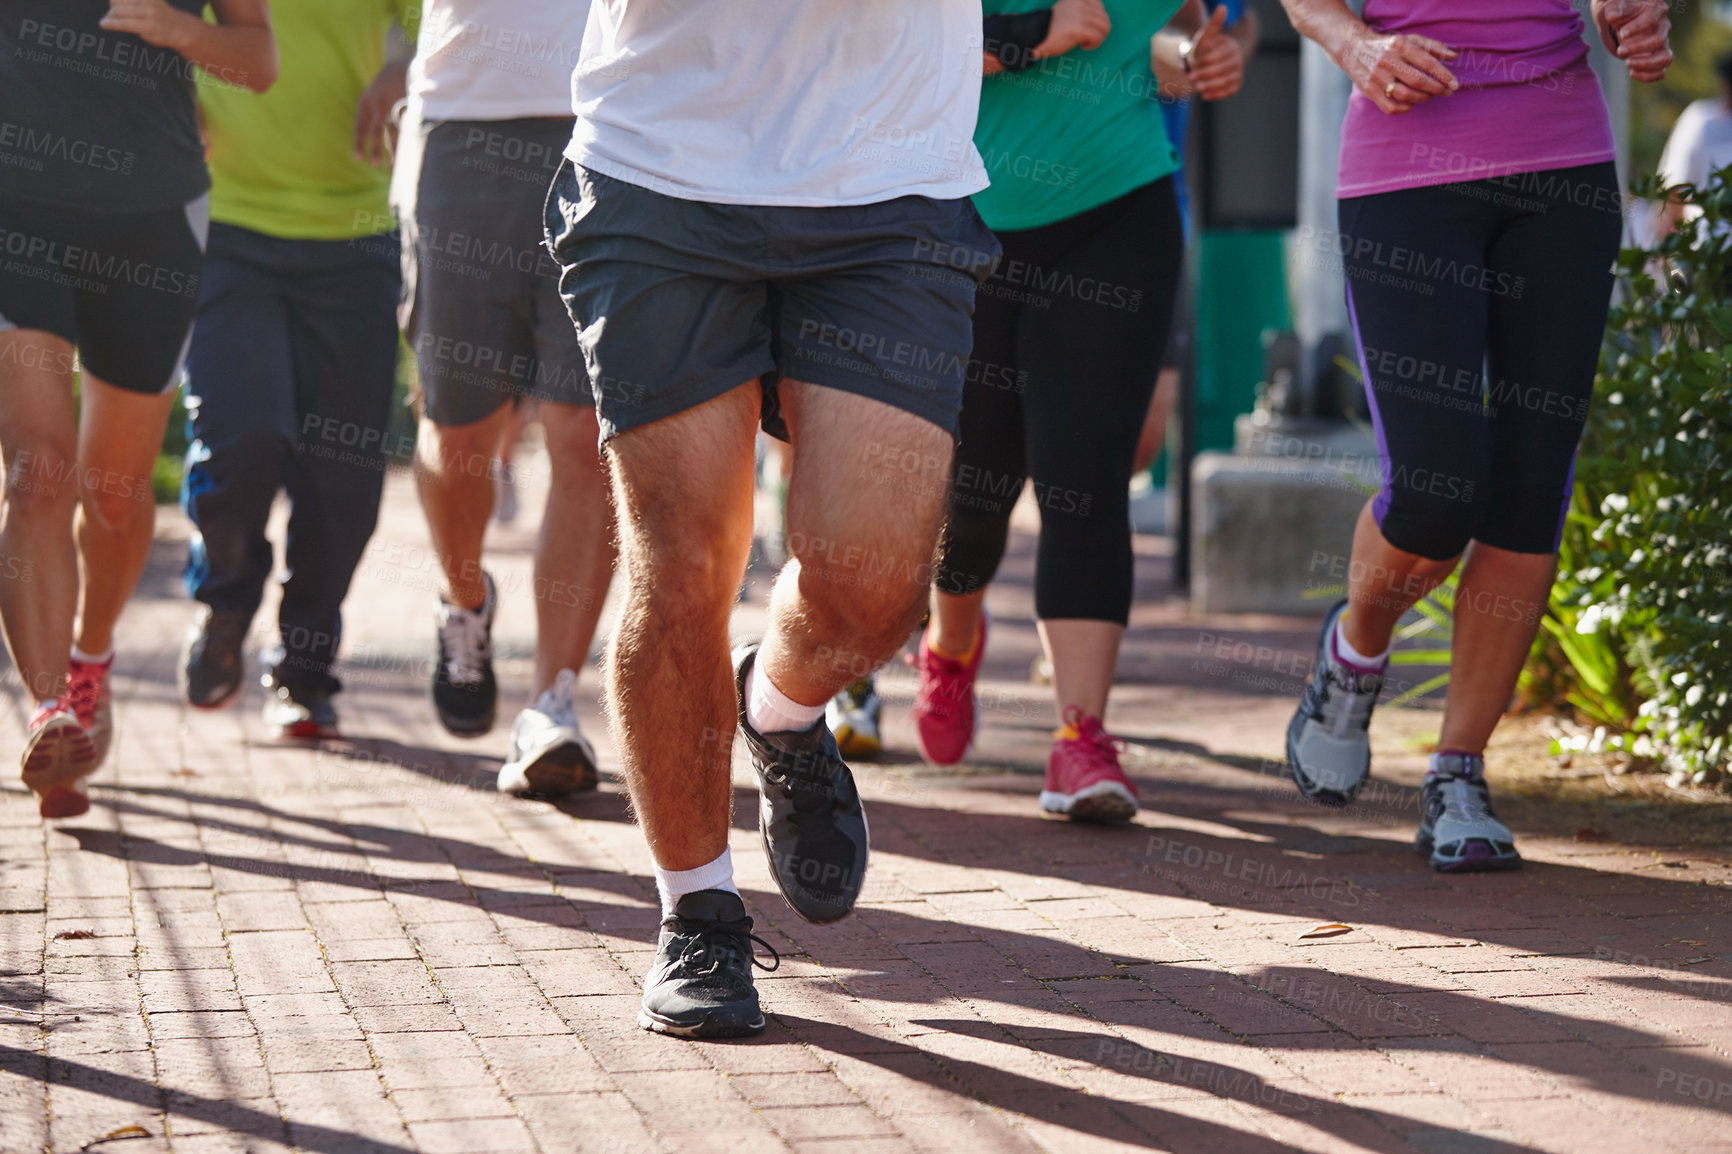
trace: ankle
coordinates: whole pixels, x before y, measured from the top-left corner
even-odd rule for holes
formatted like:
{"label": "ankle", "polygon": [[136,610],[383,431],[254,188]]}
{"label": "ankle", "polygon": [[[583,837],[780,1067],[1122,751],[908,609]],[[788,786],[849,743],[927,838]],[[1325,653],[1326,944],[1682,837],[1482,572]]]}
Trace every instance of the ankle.
{"label": "ankle", "polygon": [[670,916],[680,898],[688,894],[708,890],[723,890],[737,895],[738,891],[734,883],[730,849],[725,847],[719,856],[707,863],[687,870],[667,870],[658,865],[654,866],[654,873],[663,916]]}
{"label": "ankle", "polygon": [[75,644],[71,647],[70,656],[71,661],[85,664],[106,665],[113,661],[115,650],[112,640],[105,650],[87,650]]}
{"label": "ankle", "polygon": [[[1346,622],[1349,614],[1344,614],[1336,622],[1332,635],[1332,652],[1339,662],[1359,672],[1379,672],[1386,666],[1391,647],[1388,638],[1384,639],[1380,648],[1367,651],[1353,644],[1347,635]],[[1360,638],[1360,642],[1367,642],[1366,638]]]}
{"label": "ankle", "polygon": [[953,635],[943,630],[936,616],[927,630],[927,645],[932,652],[943,658],[969,664],[977,653],[982,634],[980,618],[976,617],[971,632],[964,636],[960,634]]}
{"label": "ankle", "polygon": [[824,714],[824,703],[812,706],[795,701],[775,686],[769,676],[763,672],[761,651],[754,660],[747,677],[746,694],[748,723],[760,734],[810,730]]}

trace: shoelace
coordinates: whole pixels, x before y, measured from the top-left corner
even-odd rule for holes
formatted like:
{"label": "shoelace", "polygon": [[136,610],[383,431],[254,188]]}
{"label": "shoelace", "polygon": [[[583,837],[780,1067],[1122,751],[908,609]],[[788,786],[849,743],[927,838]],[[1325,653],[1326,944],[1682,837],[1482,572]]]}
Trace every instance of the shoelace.
{"label": "shoelace", "polygon": [[[1349,670],[1331,667],[1324,672],[1325,687],[1317,707],[1319,718],[1335,738],[1345,737],[1352,726],[1363,730],[1367,725],[1382,685],[1382,677],[1378,674],[1362,674]],[[1328,686],[1338,686],[1343,692],[1331,692]]]}
{"label": "shoelace", "polygon": [[1446,812],[1454,811],[1458,820],[1471,824],[1486,820],[1497,821],[1490,797],[1489,790],[1482,779],[1475,777],[1434,775],[1432,780],[1436,788],[1428,792],[1428,818],[1434,827]]}
{"label": "shoelace", "polygon": [[[102,680],[100,671],[94,676],[85,675],[75,665],[68,680],[68,691],[66,699],[81,724],[88,728],[93,722],[100,695]],[[76,663],[86,670],[101,670],[99,666],[87,663]]]}
{"label": "shoelace", "polygon": [[921,683],[915,704],[936,718],[950,718],[966,695],[961,687],[966,677],[962,661],[942,656],[928,647],[917,656],[909,656],[907,661],[919,671]]}
{"label": "shoelace", "polygon": [[[695,921],[670,917],[675,931],[691,937],[677,958],[682,965],[690,963],[692,967],[688,972],[695,976],[712,974],[743,955],[751,965],[770,973],[780,968],[780,956],[773,946],[748,930],[749,922]],[[764,948],[775,962],[771,965],[763,964],[751,948],[753,941]]]}
{"label": "shoelace", "polygon": [[483,678],[483,668],[490,655],[490,643],[482,610],[468,610],[441,603],[439,610],[439,627],[447,678],[455,685],[477,685]]}
{"label": "shoelace", "polygon": [[1077,749],[1077,758],[1091,775],[1096,773],[1110,775],[1122,772],[1119,760],[1120,742],[1105,732],[1101,719],[1085,713],[1077,706],[1067,706],[1064,712],[1064,723],[1078,734],[1071,742]]}
{"label": "shoelace", "polygon": [[36,728],[50,715],[65,711],[72,711],[73,708],[68,697],[64,696],[59,698],[41,702],[34,711],[29,724],[32,731]]}

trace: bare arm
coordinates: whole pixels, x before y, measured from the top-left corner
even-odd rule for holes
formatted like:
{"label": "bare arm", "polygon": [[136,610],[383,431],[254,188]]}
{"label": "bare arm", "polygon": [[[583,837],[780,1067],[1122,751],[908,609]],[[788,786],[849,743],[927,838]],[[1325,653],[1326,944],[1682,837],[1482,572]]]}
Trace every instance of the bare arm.
{"label": "bare arm", "polygon": [[1606,48],[1626,64],[1632,79],[1641,82],[1656,82],[1662,78],[1672,59],[1669,43],[1669,19],[1666,0],[1593,0],[1592,9],[1594,20]]}
{"label": "bare arm", "polygon": [[1230,30],[1224,27],[1226,8],[1218,7],[1207,15],[1200,0],[1188,0],[1164,29],[1151,42],[1151,64],[1163,96],[1183,98],[1194,94],[1208,100],[1223,99],[1236,93],[1242,83],[1244,67],[1257,36],[1255,17],[1247,8],[1243,18]]}
{"label": "bare arm", "polygon": [[[1061,55],[1078,48],[1089,50],[1099,47],[1110,31],[1110,23],[1101,0],[1057,0],[1051,10],[1051,21],[1047,35],[1030,53],[1031,59],[1041,59]],[[983,53],[983,76],[989,76],[1005,71],[1003,65],[991,52]]]}
{"label": "bare arm", "polygon": [[1411,35],[1383,35],[1363,23],[1342,0],[1281,0],[1296,30],[1319,45],[1348,76],[1362,93],[1387,114],[1400,114],[1427,100],[1454,92],[1460,85],[1445,63],[1457,57],[1455,50],[1430,38]]}
{"label": "bare arm", "polygon": [[278,59],[266,0],[210,0],[218,21],[214,24],[172,7],[166,0],[110,0],[110,8],[99,24],[106,30],[132,33],[149,43],[173,50],[217,79],[260,93],[268,89],[277,77]]}

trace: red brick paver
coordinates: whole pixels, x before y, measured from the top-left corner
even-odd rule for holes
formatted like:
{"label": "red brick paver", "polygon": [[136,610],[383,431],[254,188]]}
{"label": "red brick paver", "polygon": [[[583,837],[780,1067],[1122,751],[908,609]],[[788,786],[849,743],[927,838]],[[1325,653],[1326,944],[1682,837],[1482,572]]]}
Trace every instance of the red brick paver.
{"label": "red brick paver", "polygon": [[[1725,855],[1689,850],[1687,867],[1658,868],[1652,852],[1526,836],[1529,869],[1502,877],[1436,878],[1409,850],[1419,759],[1399,746],[1380,755],[1379,786],[1345,813],[1301,807],[1278,774],[1287,682],[1310,646],[1308,623],[1274,619],[1191,620],[1161,593],[1162,543],[1139,540],[1142,589],[1113,720],[1148,806],[1131,829],[1089,830],[1040,820],[1034,809],[1051,707],[1025,676],[1033,653],[1027,536],[1019,537],[998,589],[978,759],[941,776],[902,753],[857,769],[873,822],[874,866],[858,915],[828,928],[801,923],[776,896],[759,852],[743,763],[734,851],[747,904],[783,968],[759,981],[770,1030],[754,1043],[687,1043],[639,1032],[633,1015],[657,920],[646,854],[611,775],[598,795],[555,807],[500,797],[490,787],[506,735],[462,743],[439,732],[424,697],[432,569],[410,487],[398,476],[349,605],[343,740],[315,749],[271,745],[257,720],[257,689],[233,712],[197,715],[179,706],[172,683],[178,642],[190,614],[173,581],[186,530],[169,510],[146,584],[122,628],[117,754],[96,778],[91,814],[46,830],[15,783],[0,793],[0,1150],[237,1152],[876,1151],[1568,1151],[1732,1151],[1732,949]],[[497,635],[508,717],[528,685],[528,525],[498,534],[491,562],[506,594]],[[898,666],[883,676],[893,748],[908,750],[909,675]],[[1221,637],[1253,637],[1270,652],[1236,671]],[[761,622],[761,573],[737,616],[742,635]],[[16,745],[25,705],[11,692],[0,747]],[[610,759],[588,674],[585,724]],[[1305,930],[1339,920],[1352,933],[1307,940]]]}

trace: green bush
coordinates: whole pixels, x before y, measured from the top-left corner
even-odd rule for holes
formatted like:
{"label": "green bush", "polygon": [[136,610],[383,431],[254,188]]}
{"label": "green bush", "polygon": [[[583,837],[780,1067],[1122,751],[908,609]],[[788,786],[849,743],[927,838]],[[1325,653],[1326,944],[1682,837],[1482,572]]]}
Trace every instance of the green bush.
{"label": "green bush", "polygon": [[[1653,756],[1668,769],[1702,783],[1725,772],[1732,735],[1732,348],[1732,235],[1732,193],[1722,172],[1708,188],[1682,187],[1673,195],[1703,209],[1702,226],[1666,237],[1655,254],[1627,249],[1619,258],[1622,292],[1610,315],[1593,408],[1578,463],[1577,486],[1564,536],[1559,577],[1529,680],[1531,692],[1561,696],[1589,719],[1630,733],[1626,748]],[[1639,183],[1637,194],[1656,201],[1662,196],[1652,180]]]}

